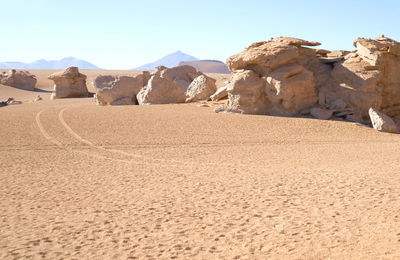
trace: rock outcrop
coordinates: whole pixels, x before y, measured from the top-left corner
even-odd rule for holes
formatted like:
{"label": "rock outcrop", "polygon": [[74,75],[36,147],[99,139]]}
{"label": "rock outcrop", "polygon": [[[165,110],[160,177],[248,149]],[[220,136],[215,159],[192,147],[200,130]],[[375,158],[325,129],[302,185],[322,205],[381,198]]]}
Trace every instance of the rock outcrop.
{"label": "rock outcrop", "polygon": [[27,71],[19,70],[15,70],[13,69],[8,72],[3,72],[0,76],[0,84],[1,84],[21,89],[33,91],[37,82],[37,80],[35,76],[31,74]]}
{"label": "rock outcrop", "polygon": [[[200,76],[205,76],[207,87],[212,82],[216,82],[212,79],[199,72],[194,68],[187,65],[171,68],[167,68],[163,66],[157,67],[157,71],[150,75],[151,77],[148,81],[146,86],[141,89],[137,96],[138,103],[141,105],[148,104],[157,104],[180,103],[186,102],[186,93],[190,85],[194,79]],[[191,91],[190,89],[190,95],[196,92],[194,85]],[[193,98],[197,100],[200,96]]]}
{"label": "rock outcrop", "polygon": [[201,76],[196,77],[190,84],[186,92],[186,102],[192,102],[202,100],[207,100],[211,98],[209,97],[215,93],[217,88],[215,82],[217,81],[204,75],[199,75]]}
{"label": "rock outcrop", "polygon": [[144,72],[134,77],[128,76],[119,76],[103,75],[99,76],[94,79],[93,84],[96,93],[95,97],[97,105],[133,105],[137,104],[136,96],[143,87],[143,86],[147,85],[150,76],[150,72]]}
{"label": "rock outcrop", "polygon": [[394,133],[398,133],[399,131],[396,124],[395,123],[391,118],[383,113],[379,112],[372,108],[370,108],[369,111],[369,116],[371,120],[374,129],[375,129],[382,132]]}
{"label": "rock outcrop", "polygon": [[[317,49],[307,48],[302,46],[316,46],[320,43],[287,37],[279,37],[266,42],[258,42],[251,45],[244,51],[236,55],[231,56],[227,61],[228,66],[233,74],[230,86],[228,90],[229,95],[228,110],[236,111],[244,113],[269,114],[278,115],[296,115],[302,108],[313,105],[318,101],[317,88],[317,84],[324,80],[319,77],[317,79],[312,69],[318,70],[327,69],[323,63],[317,59],[316,55]],[[250,102],[246,104],[242,102],[238,105],[238,100],[243,94]],[[256,85],[253,85],[251,78],[255,79],[258,78]],[[254,100],[259,98],[259,102]],[[244,75],[243,70],[247,71]],[[237,83],[241,86],[239,89]],[[245,79],[242,77],[246,75]]]}
{"label": "rock outcrop", "polygon": [[[225,111],[245,113],[281,115],[285,116],[296,115],[303,112],[308,108],[320,106],[321,111],[314,109],[314,114],[325,119],[331,113],[335,116],[345,117],[360,122],[365,122],[369,117],[369,108],[373,107],[391,117],[399,117],[400,111],[400,43],[383,36],[374,40],[361,38],[356,39],[354,43],[356,50],[352,51],[329,51],[315,48],[319,43],[288,37],[282,37],[274,38],[267,42],[256,42],[240,53],[232,56],[227,60],[227,64],[233,75],[230,85],[227,89],[229,101]],[[321,116],[322,111],[327,115]]]}
{"label": "rock outcrop", "polygon": [[49,76],[48,79],[53,80],[55,84],[54,86],[54,90],[52,94],[51,99],[61,98],[84,97],[90,96],[86,84],[86,75],[80,73],[78,67],[69,67],[63,71],[55,73]]}

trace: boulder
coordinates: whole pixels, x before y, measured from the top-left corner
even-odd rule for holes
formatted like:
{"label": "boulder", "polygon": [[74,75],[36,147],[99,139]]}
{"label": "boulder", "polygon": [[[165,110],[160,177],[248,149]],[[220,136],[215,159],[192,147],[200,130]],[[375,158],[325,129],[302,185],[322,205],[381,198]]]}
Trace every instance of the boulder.
{"label": "boulder", "polygon": [[383,113],[379,112],[376,110],[370,107],[369,111],[369,115],[374,129],[375,129],[382,132],[395,133],[399,133],[398,129],[394,121],[388,116]]}
{"label": "boulder", "polygon": [[229,84],[228,91],[228,97],[227,112],[234,112],[246,114],[265,114],[267,111],[269,103],[267,99],[265,93],[265,78],[261,77],[258,74],[251,70],[240,70],[233,74],[231,83]]}
{"label": "boulder", "polygon": [[228,85],[227,85],[223,87],[220,87],[214,94],[210,96],[210,99],[213,101],[218,101],[227,97],[228,95],[227,88],[228,90]]}
{"label": "boulder", "polygon": [[204,74],[198,71],[193,67],[188,65],[182,65],[184,66],[179,66],[171,68],[160,67],[160,70],[158,67],[157,69],[160,74],[161,77],[168,80],[173,82],[181,88],[183,92],[186,92],[189,86],[193,80],[199,76]]}
{"label": "boulder", "polygon": [[273,71],[267,76],[265,89],[267,98],[270,102],[269,114],[276,115],[293,115],[298,113],[303,108],[316,104],[318,100],[316,88],[314,80],[313,73],[302,66],[297,64],[289,64]]}
{"label": "boulder", "polygon": [[3,72],[0,76],[0,84],[1,84],[21,89],[33,91],[37,82],[37,80],[35,76],[31,74],[27,71],[20,70],[18,71],[13,69],[8,72]]}
{"label": "boulder", "polygon": [[134,77],[128,76],[115,76],[107,75],[97,76],[93,82],[94,87],[96,94],[96,103],[100,105],[133,105],[137,104],[136,95],[138,94],[142,87],[146,85],[148,80],[147,76],[150,75],[147,73],[143,73]]}
{"label": "boulder", "polygon": [[210,99],[210,96],[215,93],[216,89],[216,83],[215,85],[216,80],[211,78],[204,75],[199,75],[201,76],[196,77],[190,84],[186,92],[186,97],[187,97],[185,102],[192,102],[202,100],[206,100]]}
{"label": "boulder", "polygon": [[61,98],[84,97],[88,97],[89,93],[86,84],[86,75],[80,73],[78,67],[69,67],[63,71],[55,73],[49,76],[48,79],[53,80],[55,84],[54,86],[54,90],[52,94],[51,99]]}
{"label": "boulder", "polygon": [[333,114],[333,111],[331,110],[326,110],[318,107],[314,107],[310,109],[310,114],[315,118],[323,120],[327,120],[331,118]]}
{"label": "boulder", "polygon": [[146,86],[141,89],[137,95],[137,100],[139,105],[150,104],[159,104],[180,103],[184,103],[186,98],[185,92],[174,82],[162,77],[158,74],[156,74],[151,77]]}

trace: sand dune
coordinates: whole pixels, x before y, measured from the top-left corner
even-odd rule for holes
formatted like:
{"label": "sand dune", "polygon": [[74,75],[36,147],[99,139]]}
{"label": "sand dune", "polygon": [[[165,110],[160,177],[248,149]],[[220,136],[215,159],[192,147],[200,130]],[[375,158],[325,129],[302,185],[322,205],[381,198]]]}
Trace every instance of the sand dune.
{"label": "sand dune", "polygon": [[[211,108],[199,107],[195,104],[108,107],[96,106],[91,98],[47,100],[0,108],[0,166],[0,259],[26,258],[67,259],[363,259],[400,259],[400,135],[385,134],[354,123],[297,118],[224,114],[215,114]],[[0,86],[0,99],[10,96],[29,101],[38,94],[46,96],[53,85],[45,79],[50,71],[30,71],[38,76],[38,87],[42,92],[31,92]],[[91,79],[98,71],[83,71]],[[221,84],[227,75],[217,75]],[[122,75],[134,72],[114,71]]]}

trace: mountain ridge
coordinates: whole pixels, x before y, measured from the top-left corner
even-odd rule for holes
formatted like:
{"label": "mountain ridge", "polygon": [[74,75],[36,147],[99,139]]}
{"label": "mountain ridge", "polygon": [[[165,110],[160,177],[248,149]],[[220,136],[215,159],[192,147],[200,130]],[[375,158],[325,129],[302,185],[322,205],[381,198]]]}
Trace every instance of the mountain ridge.
{"label": "mountain ridge", "polygon": [[50,60],[40,59],[30,63],[18,62],[13,61],[7,62],[0,62],[0,69],[23,69],[27,70],[32,69],[64,69],[68,67],[75,66],[81,69],[101,70],[102,69],[91,63],[87,61],[78,59],[74,57],[66,57],[59,60]]}
{"label": "mountain ridge", "polygon": [[183,51],[177,51],[169,54],[153,62],[142,65],[133,69],[134,70],[154,70],[158,66],[173,67],[178,66],[180,62],[185,61],[196,61],[200,59],[182,52]]}

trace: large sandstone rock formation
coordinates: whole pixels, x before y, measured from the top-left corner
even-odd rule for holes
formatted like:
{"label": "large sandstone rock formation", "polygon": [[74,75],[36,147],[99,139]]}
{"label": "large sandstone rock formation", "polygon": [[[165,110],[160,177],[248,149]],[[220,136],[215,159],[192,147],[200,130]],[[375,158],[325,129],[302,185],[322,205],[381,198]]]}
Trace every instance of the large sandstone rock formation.
{"label": "large sandstone rock formation", "polygon": [[[203,76],[206,78],[206,86],[209,86],[212,81],[215,85],[215,80],[212,79],[199,72],[194,68],[187,65],[170,68],[162,66],[157,67],[157,71],[152,74],[146,86],[141,89],[137,96],[138,103],[141,105],[146,104],[157,104],[180,103],[186,102],[186,93],[190,85],[196,77]],[[193,86],[189,92],[189,96],[196,92],[194,90],[195,86]],[[193,97],[197,100],[199,98]]]}
{"label": "large sandstone rock formation", "polygon": [[136,96],[143,87],[143,86],[147,85],[150,76],[150,72],[144,72],[134,77],[126,76],[119,76],[103,75],[96,77],[93,83],[96,94],[96,103],[99,105],[133,105],[137,104]]}
{"label": "large sandstone rock formation", "polygon": [[29,90],[33,91],[37,82],[37,80],[35,76],[31,74],[27,71],[18,71],[13,69],[8,72],[3,72],[0,76],[0,84],[1,84],[21,89],[25,90]]}
{"label": "large sandstone rock formation", "polygon": [[70,67],[62,71],[53,74],[48,77],[48,79],[53,80],[55,84],[54,86],[54,90],[51,97],[52,99],[61,98],[84,97],[90,96],[86,84],[86,75],[80,73],[78,67]]}
{"label": "large sandstone rock formation", "polygon": [[[343,51],[330,51],[312,48],[320,43],[287,37],[278,37],[266,42],[256,42],[240,53],[232,56],[227,60],[227,64],[233,75],[228,91],[229,102],[225,110],[243,113],[283,115],[295,115],[301,113],[307,108],[318,107],[322,110],[326,109],[335,116],[343,116],[361,121],[369,119],[368,114],[369,107],[373,107],[392,117],[400,115],[400,43],[382,36],[374,40],[361,38],[357,39],[354,43],[356,48],[353,52]],[[312,109],[315,115],[316,109]]]}

